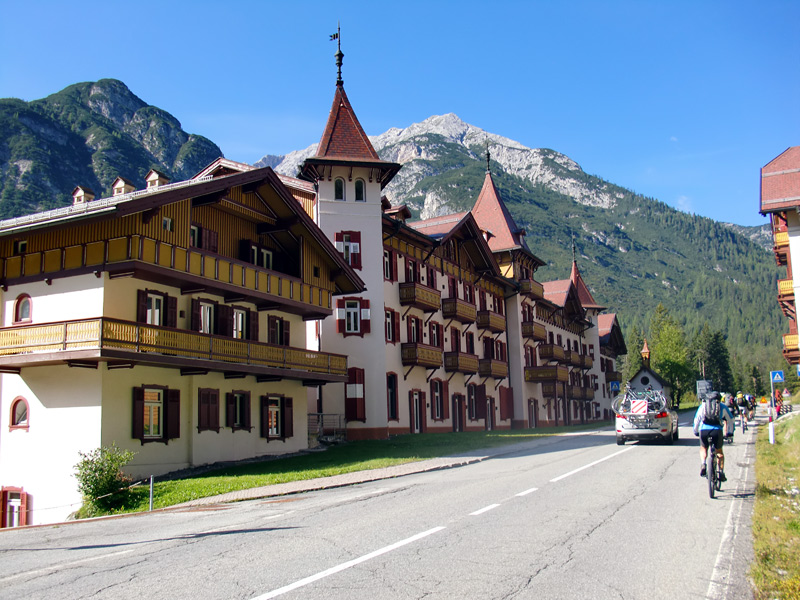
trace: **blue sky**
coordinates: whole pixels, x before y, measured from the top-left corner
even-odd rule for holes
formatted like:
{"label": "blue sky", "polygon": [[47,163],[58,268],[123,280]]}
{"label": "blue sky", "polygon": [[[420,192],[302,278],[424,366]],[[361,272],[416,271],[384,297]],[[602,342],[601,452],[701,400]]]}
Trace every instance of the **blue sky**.
{"label": "blue sky", "polygon": [[173,114],[188,132],[204,135],[219,145],[227,158],[252,163],[265,154],[284,154],[320,140],[335,87],[334,43],[328,39],[341,21],[345,89],[367,134],[377,134],[449,112],[482,129],[517,140],[527,146],[552,148],[573,158],[587,172],[689,212],[748,226],[767,222],[758,213],[760,168],[788,147],[800,144],[800,3],[795,0],[747,2],[732,1],[480,2],[355,2],[179,1],[157,2],[0,0],[0,97],[42,98],[73,83],[108,78],[120,79],[140,98]]}

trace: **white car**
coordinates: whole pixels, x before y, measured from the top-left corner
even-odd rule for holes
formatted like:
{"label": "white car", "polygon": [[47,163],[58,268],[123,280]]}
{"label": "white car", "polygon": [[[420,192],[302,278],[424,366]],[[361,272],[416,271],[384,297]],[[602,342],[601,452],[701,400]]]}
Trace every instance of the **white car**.
{"label": "white car", "polygon": [[622,445],[629,440],[662,440],[666,443],[670,444],[679,439],[678,418],[677,412],[671,408],[671,403],[662,393],[653,391],[641,392],[633,392],[628,390],[615,400],[612,406],[616,414],[615,425],[617,445]]}

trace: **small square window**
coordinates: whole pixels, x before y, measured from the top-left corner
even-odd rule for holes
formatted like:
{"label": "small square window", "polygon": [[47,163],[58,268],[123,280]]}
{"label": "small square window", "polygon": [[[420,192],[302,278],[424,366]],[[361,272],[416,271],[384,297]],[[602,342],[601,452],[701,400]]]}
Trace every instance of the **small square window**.
{"label": "small square window", "polygon": [[320,276],[320,270],[319,266],[314,266],[313,269],[313,275],[315,278],[319,278]]}
{"label": "small square window", "polygon": [[173,219],[168,217],[163,217],[162,220],[162,230],[170,232],[174,231],[174,226]]}
{"label": "small square window", "polygon": [[27,240],[16,240],[13,244],[13,255],[21,255],[27,253]]}

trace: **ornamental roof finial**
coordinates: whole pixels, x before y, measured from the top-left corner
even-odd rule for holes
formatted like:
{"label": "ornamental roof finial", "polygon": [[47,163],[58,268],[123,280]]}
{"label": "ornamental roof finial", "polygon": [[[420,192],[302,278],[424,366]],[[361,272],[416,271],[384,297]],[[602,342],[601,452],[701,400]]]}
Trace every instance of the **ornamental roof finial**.
{"label": "ornamental roof finial", "polygon": [[340,25],[337,21],[337,32],[330,35],[330,41],[337,40],[337,51],[335,55],[337,68],[337,86],[343,86],[343,82],[341,72],[342,64],[342,60],[344,55],[341,50]]}

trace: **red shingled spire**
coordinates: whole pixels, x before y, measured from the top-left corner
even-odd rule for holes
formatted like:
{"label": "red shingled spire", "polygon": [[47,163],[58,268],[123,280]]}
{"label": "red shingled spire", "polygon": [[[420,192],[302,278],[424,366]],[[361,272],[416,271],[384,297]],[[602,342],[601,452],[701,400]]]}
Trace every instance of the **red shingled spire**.
{"label": "red shingled spire", "polygon": [[597,304],[581,276],[577,266],[577,262],[573,260],[570,279],[577,291],[582,307],[590,309],[602,310],[606,307]]}
{"label": "red shingled spire", "polygon": [[502,200],[493,180],[491,172],[487,169],[483,186],[474,207],[471,211],[482,230],[489,232],[493,235],[489,238],[489,245],[493,252],[521,247],[527,249],[522,237],[525,231],[518,227]]}
{"label": "red shingled spire", "polygon": [[380,161],[379,157],[359,122],[348,99],[341,82],[337,82],[333,103],[327,124],[318,147],[316,157],[343,159]]}

